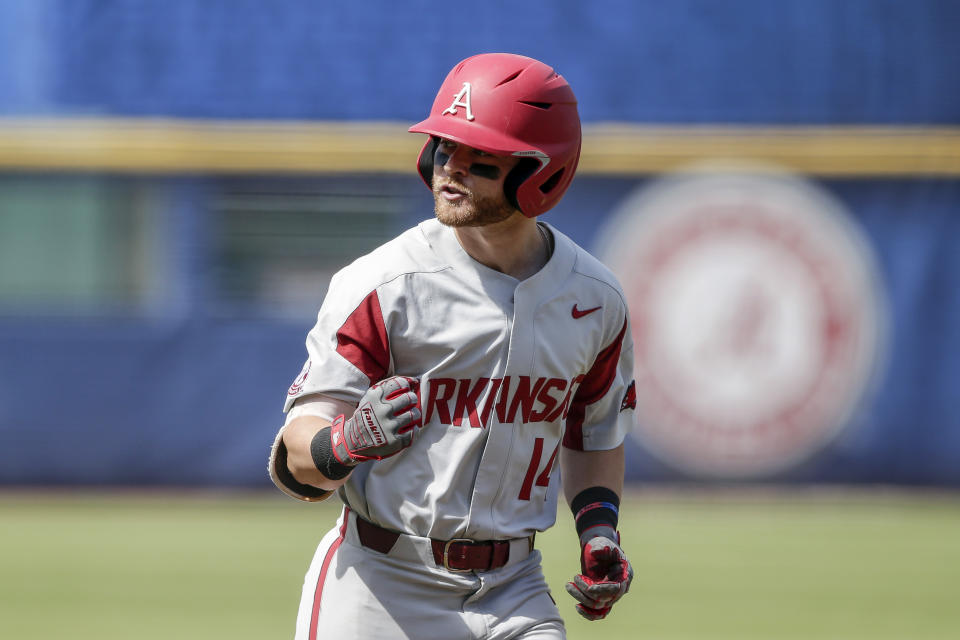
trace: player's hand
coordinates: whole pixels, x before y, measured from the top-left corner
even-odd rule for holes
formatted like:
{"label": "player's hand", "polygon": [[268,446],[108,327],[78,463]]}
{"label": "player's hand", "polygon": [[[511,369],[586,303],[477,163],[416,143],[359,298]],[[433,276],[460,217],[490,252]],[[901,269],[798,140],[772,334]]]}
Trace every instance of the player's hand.
{"label": "player's hand", "polygon": [[357,408],[351,417],[337,416],[331,427],[331,445],[335,456],[341,464],[352,466],[367,460],[378,460],[394,455],[412,443],[416,426],[420,426],[421,416],[418,393],[419,385],[418,379],[396,376],[381,381],[373,386],[363,395]]}
{"label": "player's hand", "polygon": [[620,599],[628,590],[633,577],[633,571],[631,566],[619,544],[619,533],[609,526],[601,525],[586,530],[581,537],[581,574],[575,576],[572,581],[566,584],[566,591],[578,601],[576,608],[579,614],[590,621],[605,618],[614,603]]}

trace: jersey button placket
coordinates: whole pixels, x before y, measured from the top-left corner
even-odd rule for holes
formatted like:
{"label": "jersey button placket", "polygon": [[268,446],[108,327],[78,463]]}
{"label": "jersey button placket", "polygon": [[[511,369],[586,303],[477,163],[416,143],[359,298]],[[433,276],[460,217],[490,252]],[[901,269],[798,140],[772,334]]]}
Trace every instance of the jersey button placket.
{"label": "jersey button placket", "polygon": [[[529,283],[520,283],[514,291],[513,300],[513,312],[511,320],[510,346],[506,371],[515,386],[520,376],[533,376],[533,371],[535,336],[533,323],[536,299],[529,287]],[[515,439],[522,430],[518,424],[499,425],[497,431],[495,457],[491,456],[488,463],[497,488],[490,496],[490,511],[494,526],[500,520],[510,519],[513,514],[507,513],[496,514],[496,506],[504,496],[512,496],[514,489],[505,485],[506,479],[510,477],[510,468],[519,462],[513,459]],[[521,419],[522,412],[518,412],[518,419]],[[490,450],[489,442],[485,458]],[[490,433],[492,439],[495,433]]]}

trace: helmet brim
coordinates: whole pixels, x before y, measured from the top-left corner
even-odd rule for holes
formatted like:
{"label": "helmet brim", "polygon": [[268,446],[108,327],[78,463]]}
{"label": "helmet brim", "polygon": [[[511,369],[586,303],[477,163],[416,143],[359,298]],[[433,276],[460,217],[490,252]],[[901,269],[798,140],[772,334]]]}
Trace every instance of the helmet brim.
{"label": "helmet brim", "polygon": [[512,156],[515,152],[526,151],[538,151],[547,155],[543,149],[531,147],[529,143],[470,121],[441,116],[432,116],[410,127],[408,131],[414,133],[422,133],[446,139],[499,156]]}

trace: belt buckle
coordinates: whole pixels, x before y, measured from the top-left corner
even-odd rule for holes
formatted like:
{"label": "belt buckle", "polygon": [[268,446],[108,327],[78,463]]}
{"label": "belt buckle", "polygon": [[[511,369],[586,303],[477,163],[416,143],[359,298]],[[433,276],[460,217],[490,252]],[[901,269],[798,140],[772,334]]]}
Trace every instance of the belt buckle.
{"label": "belt buckle", "polygon": [[444,543],[443,552],[443,565],[446,570],[456,573],[465,573],[473,570],[469,568],[463,569],[451,567],[449,563],[449,547],[454,543],[474,544],[472,539],[456,538],[447,541]]}

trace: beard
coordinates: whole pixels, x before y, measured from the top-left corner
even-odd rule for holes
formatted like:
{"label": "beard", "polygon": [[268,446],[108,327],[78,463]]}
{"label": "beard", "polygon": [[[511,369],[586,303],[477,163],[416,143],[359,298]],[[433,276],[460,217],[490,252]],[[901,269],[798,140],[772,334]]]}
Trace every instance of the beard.
{"label": "beard", "polygon": [[443,224],[450,227],[480,227],[500,222],[512,216],[517,210],[508,204],[503,193],[498,197],[479,197],[463,186],[455,183],[457,189],[466,193],[466,197],[454,202],[447,201],[440,193],[441,184],[434,180],[433,192],[435,203],[435,214],[438,220]]}

